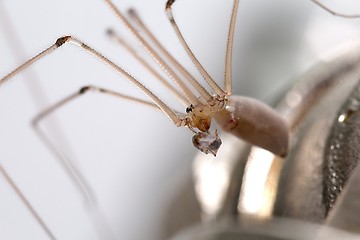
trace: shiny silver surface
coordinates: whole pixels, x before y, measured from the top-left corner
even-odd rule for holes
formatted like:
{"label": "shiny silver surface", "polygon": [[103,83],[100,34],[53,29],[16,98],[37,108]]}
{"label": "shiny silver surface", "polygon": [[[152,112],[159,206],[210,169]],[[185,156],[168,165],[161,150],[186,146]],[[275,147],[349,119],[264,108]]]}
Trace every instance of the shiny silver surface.
{"label": "shiny silver surface", "polygon": [[[208,222],[214,227],[200,227],[194,232],[174,239],[279,239],[278,235],[271,233],[275,229],[287,232],[286,239],[321,239],[337,239],[345,234],[350,239],[359,237],[360,221],[358,216],[360,205],[360,191],[357,187],[360,180],[360,170],[356,163],[360,157],[358,128],[360,122],[359,115],[360,44],[356,43],[339,51],[320,62],[300,77],[297,84],[285,94],[278,108],[291,125],[291,135],[290,154],[285,158],[279,158],[264,150],[254,147],[249,152],[249,146],[242,141],[229,138],[230,143],[224,145],[230,149],[221,153],[218,160],[198,155],[194,162],[195,189],[205,219],[221,219],[227,216],[235,217],[236,229],[230,224]],[[316,234],[310,236],[300,235],[313,228],[317,229]],[[292,231],[286,231],[289,225],[300,231],[292,236]],[[264,228],[263,221],[273,224],[271,228]],[[271,230],[264,234],[264,229]],[[251,231],[247,226],[251,223]]]}

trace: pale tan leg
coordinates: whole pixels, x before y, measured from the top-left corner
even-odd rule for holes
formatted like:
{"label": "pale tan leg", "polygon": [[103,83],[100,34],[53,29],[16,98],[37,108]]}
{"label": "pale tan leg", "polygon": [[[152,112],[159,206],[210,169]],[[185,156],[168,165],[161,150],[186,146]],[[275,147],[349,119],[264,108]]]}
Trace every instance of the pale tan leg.
{"label": "pale tan leg", "polygon": [[116,16],[139,42],[149,54],[163,69],[169,76],[179,87],[183,92],[184,94],[188,99],[194,106],[198,104],[199,100],[194,94],[178,76],[169,66],[164,59],[161,58],[157,53],[140,35],[128,21],[122,14],[119,10],[113,3],[111,0],[103,0],[105,1]]}
{"label": "pale tan leg", "polygon": [[238,6],[239,4],[239,0],[234,0],[234,4],[233,6],[231,18],[229,26],[228,36],[227,38],[226,57],[225,62],[224,81],[224,85],[225,91],[227,95],[231,95],[232,91],[232,61],[233,41],[234,34],[236,19]]}
{"label": "pale tan leg", "polygon": [[[95,200],[90,186],[89,186],[81,175],[79,170],[65,157],[61,158],[56,158],[73,181],[74,186],[77,186],[80,191],[80,193],[86,201],[87,206],[92,206],[93,210],[92,212],[96,210]],[[0,22],[4,30],[4,37],[9,43],[9,47],[14,54],[16,59],[20,62],[25,54],[25,51],[23,45],[12,24],[11,19],[8,15],[4,6],[0,3],[0,14],[3,21]],[[27,86],[35,104],[40,108],[48,102],[45,92],[38,80],[37,74],[30,68],[25,74],[25,76],[28,81]],[[44,230],[49,236],[49,238],[54,239],[51,233],[35,212],[26,199],[21,194],[19,188],[18,190],[4,169],[7,179],[19,196],[21,197],[24,204],[32,214],[37,222],[41,224]],[[60,127],[56,120],[52,119],[47,124],[55,134],[57,139],[66,144]],[[95,227],[101,231],[104,229],[109,229],[104,224],[100,224],[102,221],[100,212],[97,216],[91,216],[91,220],[95,223]],[[67,152],[69,152],[70,147],[66,145]],[[52,146],[47,146],[51,149]]]}
{"label": "pale tan leg", "polygon": [[107,64],[119,73],[125,77],[147,95],[164,113],[166,115],[173,121],[176,126],[184,126],[185,124],[184,119],[179,118],[177,114],[154,94],[135,78],[116,64],[95,50],[76,38],[71,36],[65,36],[60,38],[52,45],[46,49],[24,63],[4,77],[0,79],[0,86],[8,81],[15,75],[52,52],[61,46],[66,43],[71,43],[85,50],[98,58]]}
{"label": "pale tan leg", "polygon": [[85,179],[73,164],[71,160],[67,159],[66,155],[62,152],[40,128],[39,123],[45,118],[69,103],[70,103],[78,97],[82,96],[87,93],[100,93],[132,101],[159,110],[161,110],[156,104],[136,98],[117,92],[107,89],[91,85],[80,88],[80,90],[66,97],[38,114],[32,121],[32,125],[35,131],[41,140],[48,148],[65,168],[79,190],[85,198],[87,205],[91,211],[89,213],[101,238],[114,239],[113,234],[109,228],[107,223],[101,212],[99,212],[96,206],[95,198],[88,185]]}
{"label": "pale tan leg", "polygon": [[166,4],[166,10],[167,16],[172,26],[173,27],[178,38],[182,44],[186,52],[197,68],[201,74],[215,93],[221,97],[225,96],[225,93],[217,84],[211,77],[196,57],[191,50],[186,42],[177,25],[173,16],[171,7],[175,0],[169,0]]}
{"label": "pale tan leg", "polygon": [[[2,38],[5,39],[8,44],[10,50],[17,62],[23,61],[23,56],[25,56],[26,52],[23,46],[22,42],[20,38],[15,30],[15,26],[13,25],[4,5],[2,0],[0,3],[0,13],[1,19],[0,23],[2,27],[3,31]],[[41,106],[47,102],[47,98],[42,89],[41,85],[38,80],[37,74],[33,71],[29,70],[26,74],[26,79],[29,79],[29,82],[27,83],[27,87],[32,95],[34,102],[37,106]]]}
{"label": "pale tan leg", "polygon": [[[9,40],[9,45],[12,49],[12,51],[18,60],[25,54],[21,54],[25,52],[19,38],[14,30],[14,28],[11,24],[10,18],[9,18],[5,8],[0,4],[0,8],[1,14],[6,20],[2,22],[4,27],[5,33],[4,37]],[[36,104],[39,107],[48,102],[47,98],[45,94],[37,80],[35,72],[29,70],[26,74],[26,79],[31,80],[31,84],[28,83],[29,90],[33,97]],[[69,174],[73,180],[80,179],[80,182],[75,181],[74,183],[75,185],[86,186],[82,180],[83,179],[80,175],[76,175],[80,172],[70,163],[68,162],[59,162],[65,167],[65,171],[69,173]],[[84,189],[81,188],[81,193],[84,197],[86,199],[93,201],[90,187],[84,187]],[[59,129],[59,126],[53,120],[51,123],[52,129]],[[61,131],[56,132],[57,138],[63,139],[60,133]],[[68,169],[67,166],[72,166],[72,169]]]}
{"label": "pale tan leg", "polygon": [[141,57],[138,55],[134,48],[132,48],[130,44],[123,39],[120,35],[113,30],[112,29],[108,29],[107,33],[108,35],[116,40],[116,42],[123,46],[127,51],[131,53],[134,58],[143,65],[145,69],[146,69],[162,84],[172,93],[173,93],[178,100],[186,107],[187,107],[191,104],[184,96],[179,93],[177,89],[175,89],[172,85],[168,83],[168,81],[161,76],[152,66]]}
{"label": "pale tan leg", "polygon": [[331,9],[330,8],[323,4],[318,0],[309,0],[311,1],[326,11],[335,16],[337,16],[345,18],[359,18],[360,16],[359,14],[347,14],[339,13]]}
{"label": "pale tan leg", "polygon": [[139,99],[106,89],[95,86],[90,85],[82,88],[78,91],[66,97],[38,114],[32,121],[32,125],[35,131],[46,146],[51,150],[54,155],[64,167],[72,180],[84,197],[87,203],[92,206],[96,205],[95,197],[85,179],[77,169],[58,147],[56,147],[45,133],[38,126],[39,122],[60,108],[69,103],[73,100],[85,94],[90,92],[95,93],[100,93],[109,95],[136,102],[160,110],[156,104]]}
{"label": "pale tan leg", "polygon": [[141,33],[145,34],[161,53],[168,59],[172,66],[174,66],[189,82],[201,95],[210,105],[212,100],[213,102],[213,97],[209,93],[179,62],[167,51],[154,35],[141,19],[140,17],[134,9],[130,9],[129,11],[128,9],[128,14],[132,21],[140,28],[141,32]]}
{"label": "pale tan leg", "polygon": [[[91,189],[80,174],[79,170],[65,157],[59,159],[65,161],[60,161],[60,163],[64,168],[74,182],[75,186],[83,186],[80,188],[80,192],[87,201],[95,202]],[[25,52],[19,39],[19,38],[11,25],[11,23],[3,6],[0,7],[1,15],[7,19],[7,24],[3,24],[6,31],[5,37],[9,38],[10,46],[15,54],[18,61],[24,54],[20,54]],[[29,70],[26,75],[26,79],[31,80],[31,84],[28,84],[30,91],[34,97],[37,105],[40,106],[48,102],[47,98],[40,84],[38,83],[36,73]],[[52,120],[51,125],[52,129],[58,129],[60,128],[58,124]],[[60,133],[62,132],[57,130],[56,134],[57,138],[63,139],[63,137]]]}
{"label": "pale tan leg", "polygon": [[22,192],[17,186],[13,180],[0,163],[0,172],[4,177],[5,179],[12,188],[23,203],[30,212],[31,214],[35,219],[44,231],[49,238],[50,239],[54,240],[56,239],[54,235],[45,223],[40,216],[36,211]]}
{"label": "pale tan leg", "polygon": [[66,97],[38,114],[32,121],[32,125],[35,131],[41,140],[64,167],[76,186],[85,198],[85,200],[89,209],[90,218],[93,222],[101,239],[115,239],[111,230],[101,212],[99,212],[96,206],[95,198],[85,179],[72,163],[73,161],[69,160],[66,156],[40,128],[39,123],[45,118],[69,103],[70,103],[78,97],[82,96],[87,93],[99,93],[121,98],[123,99],[132,101],[159,110],[161,109],[156,104],[119,93],[114,91],[91,85],[83,87],[78,91]]}
{"label": "pale tan leg", "polygon": [[46,117],[65,105],[69,103],[73,100],[87,93],[99,93],[117,97],[127,100],[142,104],[146,106],[161,110],[156,104],[143,100],[123,94],[118,92],[103,88],[96,86],[91,85],[80,88],[80,90],[68,96],[51,106],[47,108],[36,116],[34,118],[32,121],[32,125],[36,128],[37,128],[39,122]]}

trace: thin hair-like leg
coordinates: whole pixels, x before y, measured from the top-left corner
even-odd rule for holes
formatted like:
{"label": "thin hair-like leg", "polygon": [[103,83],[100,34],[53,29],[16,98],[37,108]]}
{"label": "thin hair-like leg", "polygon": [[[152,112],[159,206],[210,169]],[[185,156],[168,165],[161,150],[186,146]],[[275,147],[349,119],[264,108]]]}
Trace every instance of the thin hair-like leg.
{"label": "thin hair-like leg", "polygon": [[192,61],[203,77],[216,94],[220,96],[221,97],[225,96],[225,93],[212,78],[205,69],[193,53],[188,45],[185,40],[179,28],[176,23],[172,13],[172,8],[171,10],[172,4],[176,1],[174,0],[169,0],[166,4],[166,10],[167,16],[177,36],[184,48],[186,52]]}
{"label": "thin hair-like leg", "polygon": [[144,23],[141,19],[140,17],[135,10],[136,9],[129,9],[128,11],[128,15],[135,24],[139,27],[141,31],[140,33],[142,33],[146,35],[151,42],[151,43],[155,45],[156,47],[169,61],[189,82],[201,95],[201,96],[211,104],[211,101],[213,101],[213,97],[208,92],[176,59],[169,53],[150,30]]}
{"label": "thin hair-like leg", "polygon": [[108,29],[107,33],[109,37],[113,38],[117,41],[116,42],[123,46],[129,53],[131,53],[134,58],[144,66],[144,68],[148,70],[152,75],[172,93],[173,93],[178,100],[186,107],[190,105],[190,102],[176,89],[165,79],[147,62],[140,56],[137,53],[134,48],[117,33],[113,30],[112,29]]}
{"label": "thin hair-like leg", "polygon": [[311,1],[326,11],[335,16],[337,16],[345,18],[360,18],[360,15],[358,14],[346,14],[337,12],[331,9],[322,3],[318,0],[309,0]]}
{"label": "thin hair-like leg", "polygon": [[239,0],[234,0],[234,4],[232,10],[231,18],[229,26],[228,36],[227,38],[226,57],[225,61],[224,80],[224,88],[227,95],[231,95],[232,91],[232,60],[233,42],[235,27],[237,12],[238,7],[239,3]]}
{"label": "thin hair-like leg", "polygon": [[12,188],[23,203],[30,212],[32,216],[33,216],[44,231],[49,238],[50,239],[54,240],[56,239],[54,234],[53,234],[49,228],[45,223],[40,216],[36,211],[22,192],[15,183],[14,181],[7,172],[1,164],[0,165],[0,172],[4,177],[5,179]]}
{"label": "thin hair-like leg", "polygon": [[[1,20],[0,22],[3,33],[2,37],[7,43],[8,41],[8,46],[17,62],[23,61],[23,56],[25,56],[26,52],[19,36],[15,30],[16,29],[2,1],[0,1],[0,12]],[[42,89],[35,72],[30,70],[26,73],[26,77],[30,82],[27,83],[27,87],[32,95],[34,102],[38,107],[41,106],[47,102],[47,98]]]}
{"label": "thin hair-like leg", "polygon": [[113,3],[111,0],[104,0],[116,16],[137,40],[144,48],[149,54],[162,68],[169,76],[179,87],[183,92],[184,94],[188,99],[194,106],[200,103],[201,99],[198,99],[194,94],[179,77],[169,66],[164,59],[161,58],[157,53],[140,35],[128,21],[122,14],[119,10]]}
{"label": "thin hair-like leg", "polygon": [[159,109],[156,104],[139,99],[106,89],[90,85],[91,86],[85,86],[75,93],[74,93],[59,101],[53,105],[47,108],[34,117],[32,121],[32,126],[39,137],[48,148],[49,148],[56,158],[60,160],[60,163],[65,165],[64,168],[68,169],[68,173],[70,173],[70,178],[77,178],[73,180],[85,197],[86,203],[91,206],[95,206],[96,204],[94,194],[87,189],[90,189],[86,181],[83,177],[78,171],[72,163],[60,149],[53,144],[49,137],[39,128],[39,122],[52,113],[60,108],[78,97],[83,95],[89,92],[95,92],[102,93],[122,98],[128,100],[134,101],[154,108]]}
{"label": "thin hair-like leg", "polygon": [[[177,113],[169,107],[163,102],[154,94],[142,84],[131,75],[113,62],[81,41],[71,36],[66,36],[60,38],[53,44],[49,47],[43,51],[31,58],[23,64],[18,67],[4,77],[0,79],[0,86],[8,82],[14,76],[41,59],[54,51],[64,44],[68,42],[74,44],[79,47],[95,56],[99,59],[107,64],[119,73],[126,77],[126,78],[141,90],[152,100],[159,109],[173,121],[176,126],[187,126],[187,119],[182,117]],[[88,201],[88,206],[90,206],[92,211],[90,213],[94,216],[90,219],[93,220],[99,233],[102,240],[106,235],[105,239],[114,239],[114,237],[110,236],[111,232],[105,229],[108,225],[107,225],[102,217],[100,212],[94,207],[94,201]],[[68,164],[70,161],[64,162],[64,166],[68,167],[69,171],[68,172],[81,184],[77,186],[82,190],[87,189],[87,183],[83,184],[84,182],[79,172],[75,171],[76,169]],[[65,159],[60,153],[55,151],[53,146],[48,144],[49,148],[54,152],[63,159]],[[39,134],[45,142],[49,142],[46,137],[46,136]],[[88,191],[85,195],[87,200],[92,196]]]}
{"label": "thin hair-like leg", "polygon": [[145,94],[162,110],[164,114],[172,120],[176,126],[184,126],[187,124],[187,120],[178,116],[173,110],[162,101],[153,93],[141,83],[134,77],[127,72],[116,64],[92,48],[81,41],[71,36],[65,36],[60,38],[52,45],[43,51],[33,57],[8,74],[0,80],[0,86],[5,83],[9,81],[12,77],[50,53],[57,49],[61,46],[66,43],[72,43],[93,55],[111,67],[116,71],[124,76],[128,80],[141,90]]}
{"label": "thin hair-like leg", "polygon": [[[61,163],[66,164],[65,168],[69,169],[70,175],[71,178],[76,177],[83,177],[71,163],[73,162],[66,158],[66,155],[64,155],[60,148],[56,146],[43,130],[39,126],[40,122],[53,113],[58,110],[65,105],[70,103],[77,98],[87,93],[100,93],[124,99],[139,103],[143,105],[151,107],[160,110],[156,104],[119,93],[114,91],[99,87],[91,85],[80,88],[80,90],[66,97],[39,113],[32,121],[32,126],[35,131],[43,143],[50,149],[53,154]],[[113,234],[103,215],[98,209],[94,200],[95,198],[91,196],[87,196],[92,192],[85,192],[84,189],[88,189],[88,187],[80,184],[86,184],[86,181],[83,179],[75,179],[76,185],[81,191],[86,193],[86,205],[89,211],[90,217],[101,239],[116,239]]]}
{"label": "thin hair-like leg", "polygon": [[49,115],[56,111],[60,108],[74,100],[79,97],[82,96],[87,93],[100,93],[109,95],[121,98],[127,100],[139,103],[156,109],[160,109],[156,104],[140,99],[130,96],[114,91],[100,87],[92,85],[88,85],[83,87],[79,90],[72,94],[64,98],[41,112],[36,116],[34,118],[32,121],[32,125],[35,129],[39,130],[38,126],[39,122],[45,118]]}
{"label": "thin hair-like leg", "polygon": [[[86,201],[89,201],[95,203],[94,195],[92,193],[92,189],[86,182],[75,165],[70,162],[66,157],[58,158],[65,171],[69,174],[70,178],[74,181],[74,185],[79,187],[80,192]],[[25,55],[25,51],[12,25],[5,8],[0,1],[0,8],[1,14],[6,20],[2,22],[5,32],[5,39],[8,39],[11,44],[9,44],[19,62],[22,56]],[[33,69],[29,69],[29,70],[26,74],[26,78],[30,81],[27,85],[29,88],[30,93],[34,96],[34,100],[37,106],[40,107],[48,102],[48,100],[41,86],[37,80],[38,79],[34,71],[30,71]],[[53,120],[50,125],[52,129],[60,129],[59,125]],[[64,137],[60,132],[62,131],[57,131],[56,136],[65,142]],[[68,152],[70,147],[66,146]]]}

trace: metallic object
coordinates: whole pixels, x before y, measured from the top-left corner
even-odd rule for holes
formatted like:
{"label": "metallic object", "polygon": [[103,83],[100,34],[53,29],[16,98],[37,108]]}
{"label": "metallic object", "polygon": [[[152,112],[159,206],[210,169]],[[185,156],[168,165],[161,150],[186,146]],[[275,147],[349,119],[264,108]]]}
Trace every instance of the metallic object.
{"label": "metallic object", "polygon": [[[360,44],[350,46],[350,47],[317,64],[300,78],[297,85],[287,92],[277,108],[284,115],[290,124],[291,132],[290,150],[287,158],[280,158],[265,150],[250,146],[239,140],[226,136],[222,138],[233,143],[228,150],[220,151],[217,159],[206,156],[198,155],[194,163],[195,189],[202,208],[204,219],[210,219],[209,223],[212,234],[207,234],[210,227],[201,227],[197,230],[183,239],[234,239],[230,237],[220,237],[232,232],[238,232],[237,239],[276,239],[281,236],[262,233],[263,238],[255,237],[266,229],[282,229],[289,234],[286,239],[298,239],[302,237],[309,239],[320,239],[327,235],[336,239],[344,234],[350,239],[358,237],[360,229],[360,219],[357,215],[360,211],[360,191],[357,187],[360,180],[360,170],[357,164],[360,152],[359,116],[360,102]],[[230,216],[236,219],[235,230],[233,224],[224,224],[224,222],[212,222],[217,219],[222,219]],[[301,236],[305,229],[317,228],[316,234],[309,236]],[[300,231],[298,235],[286,230],[289,225]],[[335,231],[332,227],[340,229]]]}

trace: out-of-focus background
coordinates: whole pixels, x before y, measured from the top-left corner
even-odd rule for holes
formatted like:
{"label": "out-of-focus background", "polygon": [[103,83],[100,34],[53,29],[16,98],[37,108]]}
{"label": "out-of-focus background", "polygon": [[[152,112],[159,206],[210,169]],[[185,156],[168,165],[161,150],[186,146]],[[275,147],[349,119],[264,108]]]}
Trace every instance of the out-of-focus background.
{"label": "out-of-focus background", "polygon": [[[192,146],[190,130],[176,128],[162,113],[137,104],[97,94],[89,94],[75,101],[44,121],[45,130],[67,156],[73,159],[95,192],[99,208],[115,239],[164,239],[181,228],[201,220],[191,185],[191,166],[195,150]],[[30,120],[45,107],[78,90],[81,86],[93,84],[141,97],[141,93],[121,76],[93,57],[73,45],[62,48],[33,66],[0,88],[0,163],[6,169],[58,239],[99,239],[80,194],[52,154],[41,142],[30,127]],[[265,100],[287,86],[298,75],[336,47],[348,42],[360,40],[360,20],[334,17],[307,0],[290,1],[282,0],[262,1],[258,0],[240,0],[234,43],[233,62],[234,94],[241,94]],[[105,31],[108,27],[112,27],[129,39],[140,54],[145,56],[139,44],[134,41],[103,2],[99,0],[85,1],[4,1],[0,1],[0,76],[4,76],[20,63],[52,44],[60,35],[74,35],[113,60],[137,77],[174,108],[183,111],[182,107],[133,60],[126,51],[107,38]],[[233,1],[178,0],[174,5],[174,15],[190,46],[211,75],[222,84],[226,35]],[[0,176],[0,239],[48,239],[2,176]],[[164,13],[165,0],[119,0],[114,2],[123,13],[130,7],[136,8],[144,21],[166,47],[192,72],[200,78],[187,58]],[[360,13],[360,3],[354,0],[323,2],[339,12]],[[24,51],[9,36],[9,29],[18,35]],[[40,96],[39,90],[45,94],[46,101]],[[32,80],[32,73],[36,73],[36,81]],[[198,210],[187,213],[188,208]],[[176,213],[183,213],[180,220]],[[177,222],[176,227],[172,226],[172,222]]]}

